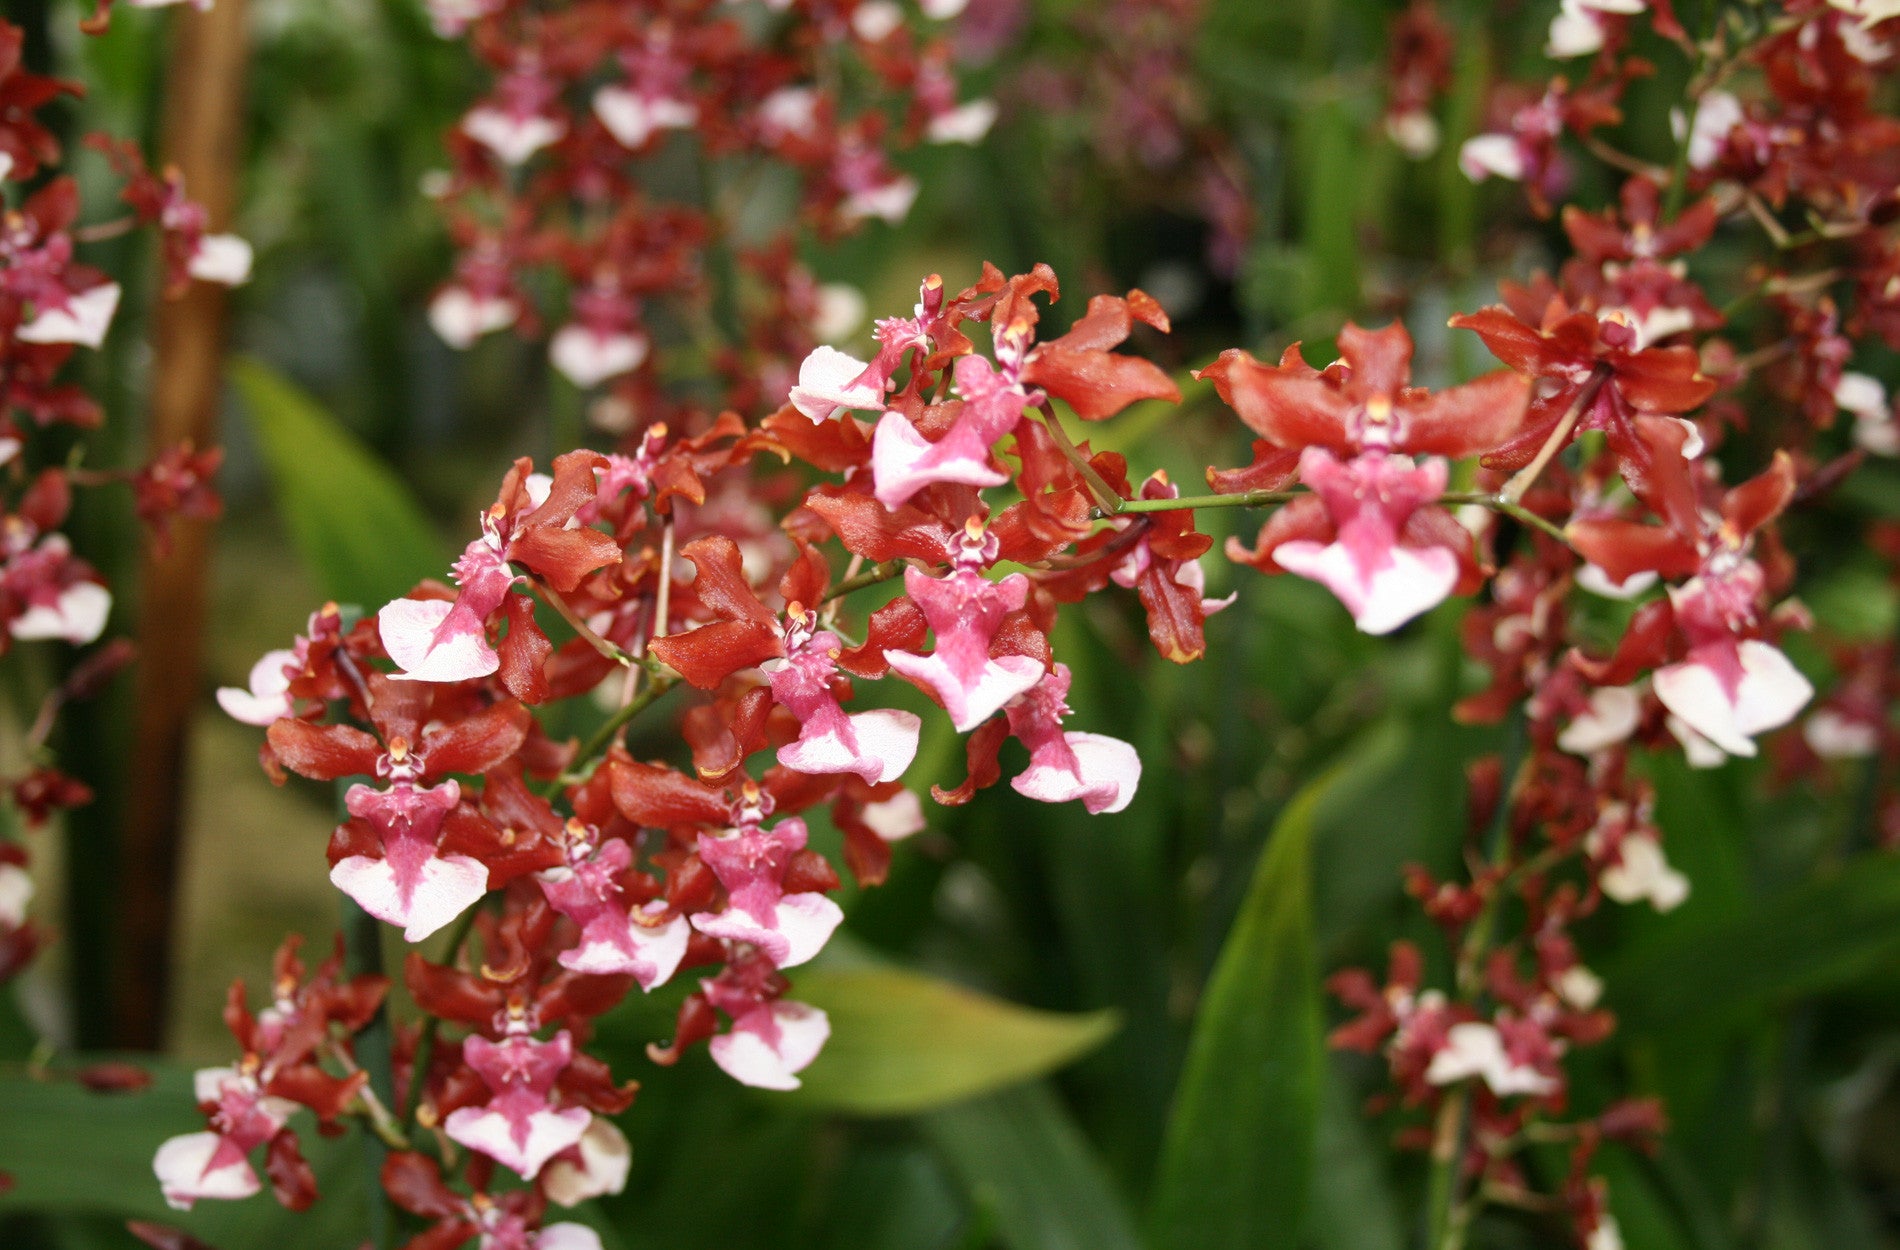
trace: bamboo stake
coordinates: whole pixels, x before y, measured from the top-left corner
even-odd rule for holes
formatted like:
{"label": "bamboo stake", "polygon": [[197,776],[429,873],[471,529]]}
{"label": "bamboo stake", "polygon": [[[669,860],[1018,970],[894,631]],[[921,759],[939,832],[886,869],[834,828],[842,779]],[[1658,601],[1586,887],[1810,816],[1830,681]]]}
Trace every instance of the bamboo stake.
{"label": "bamboo stake", "polygon": [[[192,718],[199,704],[210,541],[205,523],[184,519],[175,523],[170,555],[147,554],[142,563],[134,745],[128,773],[130,795],[122,842],[121,907],[112,1018],[114,1040],[123,1047],[156,1048],[162,1044],[171,982],[172,934]],[[164,97],[164,158],[184,174],[186,193],[205,205],[214,230],[230,219],[240,167],[248,48],[245,0],[219,0],[207,13],[180,9],[173,26]],[[156,309],[148,447],[154,454],[187,439],[202,447],[214,442],[226,335],[226,291],[219,285],[197,281],[183,296]]]}

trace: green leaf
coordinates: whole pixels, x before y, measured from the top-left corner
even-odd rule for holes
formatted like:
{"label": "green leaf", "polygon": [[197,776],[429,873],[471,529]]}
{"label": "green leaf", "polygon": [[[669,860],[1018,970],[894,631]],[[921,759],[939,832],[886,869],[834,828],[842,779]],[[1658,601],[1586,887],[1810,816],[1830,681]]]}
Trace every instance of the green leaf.
{"label": "green leaf", "polygon": [[1330,100],[1301,109],[1295,124],[1295,158],[1306,187],[1300,242],[1311,262],[1301,315],[1325,312],[1340,320],[1356,312],[1360,303],[1359,242],[1354,207],[1368,154],[1343,106]]}
{"label": "green leaf", "polygon": [[920,1128],[943,1157],[998,1238],[1012,1250],[1140,1250],[1141,1242],[1121,1200],[1087,1142],[1057,1098],[1043,1085],[1014,1089],[921,1117]]}
{"label": "green leaf", "polygon": [[1659,1032],[1675,1026],[1713,1026],[1734,1021],[1778,1002],[1835,989],[1891,968],[1900,955],[1900,860],[1870,854],[1850,862],[1837,873],[1790,889],[1738,914],[1665,928],[1604,971],[1613,1006],[1626,1033]]}
{"label": "green leaf", "polygon": [[816,971],[800,976],[796,997],[824,1010],[830,1018],[832,1035],[821,1055],[802,1076],[803,1087],[787,1099],[818,1109],[866,1115],[905,1115],[935,1109],[1051,1073],[1097,1047],[1119,1027],[1115,1013],[1062,1014],[1024,1008],[927,976],[886,967]]}
{"label": "green leaf", "polygon": [[1374,1130],[1334,1064],[1328,1066],[1323,1083],[1323,1098],[1318,1139],[1318,1165],[1313,1179],[1312,1216],[1304,1243],[1316,1250],[1404,1250],[1406,1239],[1387,1165],[1387,1153],[1381,1146]]}
{"label": "green leaf", "polygon": [[429,521],[405,484],[305,392],[264,363],[247,357],[231,364],[231,376],[246,404],[276,490],[279,506],[296,548],[328,598],[372,610],[408,592],[420,578],[445,572],[448,561]]}
{"label": "green leaf", "polygon": [[140,1056],[136,1062],[155,1078],[146,1090],[98,1094],[69,1078],[37,1079],[11,1065],[0,1072],[0,1171],[12,1176],[14,1187],[0,1198],[0,1218],[25,1212],[152,1220],[184,1229],[221,1250],[325,1250],[361,1244],[365,1225],[365,1191],[355,1135],[323,1140],[306,1114],[291,1121],[318,1179],[320,1201],[306,1214],[286,1213],[266,1192],[238,1202],[201,1202],[190,1212],[173,1211],[162,1200],[151,1163],[160,1143],[172,1136],[204,1129],[195,1104],[189,1068]]}
{"label": "green leaf", "polygon": [[1252,884],[1211,975],[1197,1018],[1164,1141],[1149,1222],[1152,1241],[1175,1250],[1257,1250],[1261,1247],[1297,1247],[1317,1150],[1321,1081],[1324,1068],[1320,991],[1315,946],[1310,862],[1315,813],[1338,774],[1334,772],[1309,785],[1287,806],[1263,850]]}

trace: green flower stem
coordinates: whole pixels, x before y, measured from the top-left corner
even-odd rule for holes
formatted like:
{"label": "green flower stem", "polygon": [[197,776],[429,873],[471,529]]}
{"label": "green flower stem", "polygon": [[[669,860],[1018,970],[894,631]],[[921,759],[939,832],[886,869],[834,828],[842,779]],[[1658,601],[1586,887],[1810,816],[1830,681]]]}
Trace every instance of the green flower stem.
{"label": "green flower stem", "polygon": [[[441,1022],[440,1017],[430,1014],[425,1018],[411,1068],[410,1085],[400,1121],[400,1129],[405,1135],[413,1128],[438,1040]],[[469,935],[481,906],[479,901],[455,920],[449,932],[449,942],[443,958],[444,964],[453,965]]]}
{"label": "green flower stem", "polygon": [[[369,1090],[385,1109],[393,1104],[392,1038],[387,1006],[383,1003],[353,1040],[357,1064],[369,1074]],[[351,977],[383,974],[379,923],[346,894],[341,901],[346,974]],[[389,1201],[381,1186],[381,1170],[390,1145],[375,1131],[363,1138],[368,1200],[369,1242],[379,1250],[388,1250],[393,1245],[394,1221]],[[344,782],[337,782],[340,796]]]}
{"label": "green flower stem", "polygon": [[[1124,501],[1111,512],[1097,509],[1097,519],[1106,519],[1110,516],[1199,509],[1264,507],[1284,504],[1309,493],[1303,489],[1288,490],[1260,490],[1238,493]],[[1437,503],[1480,506],[1507,516],[1567,546],[1570,542],[1563,529],[1513,500],[1500,494],[1472,491],[1455,491],[1442,494]]]}
{"label": "green flower stem", "polygon": [[825,595],[821,602],[827,602],[843,597],[863,588],[889,580],[900,575],[905,567],[904,561],[895,559],[874,565],[842,581]]}

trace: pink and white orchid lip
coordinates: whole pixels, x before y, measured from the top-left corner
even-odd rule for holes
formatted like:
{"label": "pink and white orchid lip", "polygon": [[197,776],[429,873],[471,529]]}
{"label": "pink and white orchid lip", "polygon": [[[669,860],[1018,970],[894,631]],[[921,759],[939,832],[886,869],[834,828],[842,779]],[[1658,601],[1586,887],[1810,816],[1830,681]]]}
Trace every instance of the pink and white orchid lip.
{"label": "pink and white orchid lip", "polygon": [[517,1034],[495,1043],[477,1034],[463,1041],[463,1058],[488,1086],[492,1096],[484,1106],[459,1108],[444,1120],[444,1130],[452,1140],[486,1155],[521,1175],[524,1180],[534,1180],[548,1160],[581,1142],[594,1117],[583,1107],[556,1107],[550,1102],[555,1083],[573,1060],[572,1036],[564,1029],[545,1042]]}
{"label": "pink and white orchid lip", "polygon": [[755,1088],[785,1091],[800,1088],[798,1074],[811,1064],[823,1048],[830,1035],[830,1021],[822,1010],[802,1003],[777,1001],[743,1014],[735,1020],[729,1032],[713,1038],[708,1046],[715,1063],[733,1079]]}
{"label": "pink and white orchid lip", "polygon": [[787,655],[768,676],[774,699],[800,720],[799,739],[780,748],[777,757],[781,765],[814,775],[854,773],[871,785],[898,779],[914,760],[921,732],[921,718],[907,711],[882,709],[846,714],[831,688],[842,643],[835,634],[800,626],[798,617],[786,632]]}
{"label": "pink and white orchid lip", "polygon": [[242,723],[258,726],[267,726],[277,719],[294,713],[294,705],[288,694],[291,679],[287,669],[298,662],[295,651],[279,649],[266,652],[253,666],[250,671],[246,688],[222,687],[216,691],[217,702],[225,712]]}
{"label": "pink and white orchid lip", "polygon": [[942,579],[933,579],[913,568],[906,572],[906,589],[930,622],[937,639],[936,650],[927,656],[888,650],[884,657],[892,669],[935,694],[959,732],[969,731],[1042,679],[1043,665],[1028,656],[990,657],[989,646],[1005,615],[1022,607],[1028,590],[1027,578],[1017,573],[993,583],[974,570],[959,569]]}
{"label": "pink and white orchid lip", "polygon": [[612,136],[624,147],[635,150],[643,148],[657,134],[665,130],[690,128],[698,121],[698,108],[693,102],[660,95],[645,95],[625,87],[606,86],[596,92],[593,101],[594,113]]}
{"label": "pink and white orchid lip", "polygon": [[844,352],[828,346],[821,346],[814,349],[800,365],[798,385],[790,389],[789,400],[795,408],[816,423],[827,421],[842,411],[881,409],[885,400],[882,386],[864,379],[869,366]]}
{"label": "pink and white orchid lip", "polygon": [[608,1118],[596,1114],[571,1152],[555,1156],[544,1168],[540,1177],[542,1190],[552,1202],[571,1208],[591,1198],[621,1193],[625,1188],[631,1169],[631,1147],[624,1133]]}
{"label": "pink and white orchid lip", "polygon": [[1685,661],[1658,669],[1652,680],[1658,697],[1672,714],[1729,755],[1752,757],[1758,752],[1753,737],[1789,723],[1812,698],[1814,689],[1779,649],[1759,640],[1715,641],[1693,648]]}
{"label": "pink and white orchid lip", "polygon": [[1010,731],[1030,749],[1030,765],[1011,782],[1012,787],[1027,797],[1046,802],[1081,801],[1090,814],[1114,813],[1125,809],[1136,793],[1142,772],[1140,757],[1129,743],[1102,734],[1061,730],[1061,720],[1068,712],[1066,697],[1072,679],[1068,666],[1058,663],[1030,690],[1007,707]]}
{"label": "pink and white orchid lip", "polygon": [[558,118],[534,113],[518,114],[502,108],[479,106],[468,113],[460,124],[464,133],[490,150],[500,160],[510,167],[523,165],[538,152],[556,142],[566,133],[566,124]]}
{"label": "pink and white orchid lip", "polygon": [[753,945],[779,969],[797,966],[816,956],[843,920],[842,908],[821,892],[785,892],[783,880],[795,854],[806,846],[807,832],[803,820],[788,817],[769,830],[747,824],[720,838],[701,833],[698,840],[699,857],[711,868],[728,894],[728,907],[717,913],[702,912],[691,917],[693,927],[710,936]]}
{"label": "pink and white orchid lip", "polygon": [[481,292],[465,286],[451,284],[441,289],[430,302],[427,313],[430,326],[445,343],[458,350],[466,350],[485,335],[511,326],[520,318],[521,306],[516,300],[497,294]]}
{"label": "pink and white orchid lip", "polygon": [[1273,558],[1283,568],[1326,585],[1344,604],[1363,633],[1387,634],[1448,598],[1458,581],[1457,555],[1442,546],[1414,547],[1401,544],[1400,534],[1413,512],[1443,495],[1448,473],[1443,460],[1431,459],[1416,468],[1409,458],[1373,450],[1343,464],[1322,448],[1310,448],[1301,456],[1301,478],[1322,498],[1337,530],[1331,543],[1299,539],[1274,547]]}

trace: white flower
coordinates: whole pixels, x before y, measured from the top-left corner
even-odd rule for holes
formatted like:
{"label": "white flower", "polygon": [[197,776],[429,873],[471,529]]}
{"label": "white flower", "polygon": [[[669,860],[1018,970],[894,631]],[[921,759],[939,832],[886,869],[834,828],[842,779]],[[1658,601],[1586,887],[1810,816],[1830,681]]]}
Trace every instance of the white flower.
{"label": "white flower", "polygon": [[463,287],[451,285],[442,289],[432,300],[428,309],[428,319],[433,329],[448,345],[458,350],[465,350],[483,335],[512,325],[519,315],[519,308],[513,300],[475,293]]}
{"label": "white flower", "polygon": [[1720,158],[1726,140],[1735,127],[1745,120],[1745,112],[1739,98],[1725,91],[1711,90],[1703,95],[1698,102],[1689,134],[1688,162],[1695,169],[1707,169]]}
{"label": "white flower", "polygon": [[296,661],[295,653],[288,650],[274,650],[265,653],[253,666],[248,676],[248,688],[222,687],[216,691],[217,701],[223,710],[241,723],[257,726],[268,726],[278,719],[292,714],[293,708],[288,692],[290,680],[285,668]]}
{"label": "white flower", "polygon": [[0,863],[0,929],[17,929],[25,922],[27,907],[34,893],[34,884],[29,874],[16,864]]}
{"label": "white flower", "polygon": [[16,333],[17,340],[34,343],[72,343],[94,348],[100,347],[114,316],[121,294],[118,283],[106,282],[69,296],[66,307],[37,309],[33,317],[21,324]]}
{"label": "white flower", "polygon": [[1804,739],[1817,756],[1827,759],[1865,758],[1874,754],[1879,744],[1879,727],[1866,721],[1848,717],[1830,708],[1822,708],[1809,717],[1803,727]]}
{"label": "white flower", "polygon": [[1523,1094],[1542,1096],[1555,1090],[1558,1082],[1531,1066],[1515,1064],[1507,1055],[1499,1032],[1492,1024],[1478,1022],[1454,1024],[1448,1031],[1446,1047],[1434,1055],[1425,1075],[1426,1082],[1437,1085],[1449,1085],[1473,1077],[1481,1077],[1499,1097]]}
{"label": "white flower", "polygon": [[1813,696],[1813,687],[1783,654],[1770,644],[1753,639],[1737,642],[1732,662],[1716,656],[1702,658],[1692,651],[1690,659],[1658,669],[1652,681],[1659,699],[1672,714],[1728,754],[1746,757],[1756,756],[1755,736],[1788,723]]}
{"label": "white flower", "polygon": [[650,345],[644,336],[631,333],[601,333],[587,326],[571,324],[556,332],[550,344],[550,357],[555,367],[582,389],[590,389],[611,378],[631,372],[639,367],[647,357]]}
{"label": "white flower", "polygon": [[876,217],[892,225],[901,224],[907,216],[919,193],[919,186],[916,180],[907,176],[898,176],[883,184],[850,194],[839,207],[840,214],[848,221],[854,222]]}
{"label": "white flower", "polygon": [[1604,569],[1590,562],[1579,570],[1575,579],[1577,586],[1591,593],[1607,598],[1626,601],[1638,597],[1657,583],[1659,575],[1649,571],[1639,571],[1632,574],[1621,582],[1613,581]]}
{"label": "white flower", "polygon": [[800,365],[798,385],[790,390],[789,401],[802,413],[816,423],[826,421],[843,409],[871,410],[883,407],[883,391],[873,383],[856,381],[867,368],[866,364],[847,354],[827,346],[820,346],[812,351]]}
{"label": "white flower", "polygon": [[888,0],[864,0],[852,14],[852,28],[857,37],[867,43],[878,43],[896,31],[903,23],[902,13],[898,6]]}
{"label": "white flower", "polygon": [[565,123],[559,119],[535,114],[520,116],[493,107],[477,106],[464,118],[461,127],[465,134],[489,149],[504,163],[510,166],[521,166],[537,152],[559,139],[565,132]]}
{"label": "white flower", "polygon": [[1387,114],[1385,128],[1388,138],[1407,156],[1416,160],[1427,158],[1436,151],[1441,140],[1440,129],[1435,119],[1423,109],[1414,109],[1403,112]]}
{"label": "white flower", "polygon": [[1578,964],[1567,969],[1559,976],[1555,988],[1559,996],[1569,1005],[1579,1011],[1590,1011],[1600,1001],[1604,987],[1602,979],[1588,968]]}
{"label": "white flower", "polygon": [[607,1118],[596,1114],[578,1142],[579,1164],[562,1157],[553,1159],[541,1174],[542,1187],[548,1198],[559,1205],[571,1208],[591,1198],[623,1192],[629,1176],[631,1161],[630,1145],[624,1134]]}
{"label": "white flower", "polygon": [[1594,754],[1626,740],[1635,729],[1640,719],[1641,697],[1635,687],[1601,687],[1590,694],[1587,710],[1575,718],[1558,737],[1557,744],[1564,751],[1580,755]]}
{"label": "white flower", "polygon": [[994,101],[985,98],[971,101],[932,118],[926,129],[926,136],[930,142],[977,144],[987,135],[998,115],[998,108]]}
{"label": "white flower", "polygon": [[1618,861],[1604,868],[1598,878],[1604,895],[1626,904],[1647,900],[1658,912],[1668,912],[1682,903],[1689,894],[1690,885],[1687,878],[1668,864],[1657,837],[1647,832],[1632,832],[1623,837],[1618,846]]}
{"label": "white flower", "polygon": [[233,234],[203,235],[187,265],[188,274],[196,279],[230,286],[242,285],[250,279],[253,262],[253,249],[247,241]]}
{"label": "white flower", "polygon": [[1475,182],[1494,176],[1513,181],[1521,180],[1524,175],[1524,163],[1521,150],[1516,139],[1508,134],[1482,134],[1467,140],[1459,151],[1459,166],[1469,179]]}

